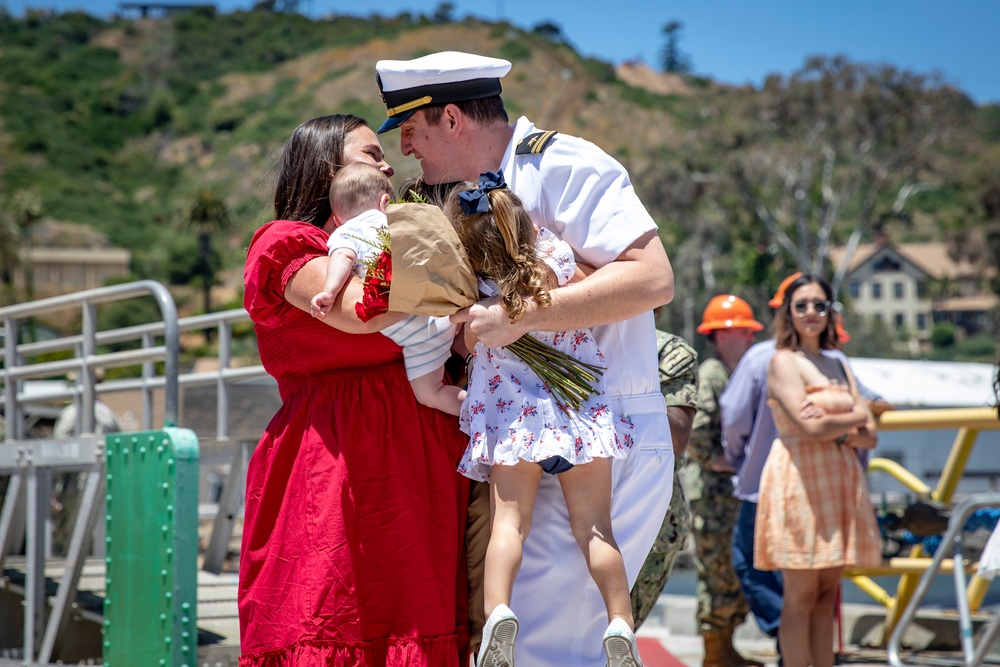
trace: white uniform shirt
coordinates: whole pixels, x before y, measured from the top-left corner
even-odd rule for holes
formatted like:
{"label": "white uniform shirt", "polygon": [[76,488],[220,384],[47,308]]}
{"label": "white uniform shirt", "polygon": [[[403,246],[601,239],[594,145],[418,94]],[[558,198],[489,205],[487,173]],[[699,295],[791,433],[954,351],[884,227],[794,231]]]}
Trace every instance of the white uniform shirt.
{"label": "white uniform shirt", "polygon": [[[514,133],[501,164],[503,175],[510,188],[520,199],[536,225],[550,229],[572,246],[578,260],[597,267],[610,263],[644,233],[658,228],[638,198],[624,168],[600,148],[584,139],[558,133],[541,154],[515,155],[515,149],[521,138],[538,131],[526,117],[520,117],[514,127]],[[604,378],[610,395],[659,393],[657,352],[654,319],[651,311],[627,320],[593,328],[594,337],[609,363]]]}

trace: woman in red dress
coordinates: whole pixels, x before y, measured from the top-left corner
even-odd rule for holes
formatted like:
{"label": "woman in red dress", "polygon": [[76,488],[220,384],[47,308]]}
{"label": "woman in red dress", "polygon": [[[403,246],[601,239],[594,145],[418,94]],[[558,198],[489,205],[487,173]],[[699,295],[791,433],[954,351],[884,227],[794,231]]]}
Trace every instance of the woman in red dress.
{"label": "woman in red dress", "polygon": [[348,286],[330,314],[323,321],[309,315],[309,299],[322,287],[327,263],[327,235],[321,228],[329,218],[328,186],[336,167],[356,160],[371,163],[392,175],[376,136],[362,119],[351,116],[325,116],[300,125],[286,144],[275,196],[276,218],[253,235],[245,268],[245,306],[254,322],[262,364],[277,381],[283,403],[259,442],[248,467],[239,586],[242,666],[456,667],[467,662],[467,593],[463,544],[469,483],[454,470],[465,446],[455,418],[416,403],[406,377],[400,348],[377,331],[397,318],[391,313],[361,324],[353,309],[361,293],[359,282]]}

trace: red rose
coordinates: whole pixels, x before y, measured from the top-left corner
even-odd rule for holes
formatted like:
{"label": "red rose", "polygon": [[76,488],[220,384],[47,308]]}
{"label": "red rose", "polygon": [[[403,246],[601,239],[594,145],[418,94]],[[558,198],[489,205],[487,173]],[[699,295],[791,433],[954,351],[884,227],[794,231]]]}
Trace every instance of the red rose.
{"label": "red rose", "polygon": [[383,251],[380,255],[375,265],[376,267],[376,275],[380,276],[384,287],[388,290],[391,284],[392,274],[392,265],[391,254],[387,251]]}
{"label": "red rose", "polygon": [[384,313],[388,311],[388,291],[368,284],[365,284],[364,288],[362,301],[355,304],[355,309],[358,316],[361,321],[366,322],[376,316]]}
{"label": "red rose", "polygon": [[391,281],[391,253],[383,251],[374,264],[370,265],[365,277],[362,300],[355,305],[356,313],[361,321],[366,322],[378,315],[388,311],[389,293],[389,288]]}

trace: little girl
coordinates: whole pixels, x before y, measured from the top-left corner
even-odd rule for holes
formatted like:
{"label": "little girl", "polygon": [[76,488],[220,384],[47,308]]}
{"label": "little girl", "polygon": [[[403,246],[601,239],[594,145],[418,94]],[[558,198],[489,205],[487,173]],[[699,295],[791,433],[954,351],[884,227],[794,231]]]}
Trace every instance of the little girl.
{"label": "little girl", "polygon": [[[612,458],[626,458],[632,443],[632,424],[613,416],[600,381],[593,394],[578,410],[559,404],[544,381],[506,347],[490,348],[478,342],[466,331],[467,344],[473,351],[468,390],[460,415],[461,429],[471,437],[458,471],[475,480],[490,482],[491,532],[485,566],[485,625],[476,667],[512,666],[519,621],[508,606],[531,521],[532,509],[542,473],[558,474],[574,534],[605,603],[610,623],[603,640],[609,666],[641,665],[635,641],[629,591],[623,560],[613,536],[610,517]],[[505,186],[501,173],[487,172],[479,178],[479,187],[453,192],[446,208],[479,279],[480,292],[496,297],[514,322],[523,314],[528,297],[544,308],[550,304],[548,289],[582,276],[569,246],[546,229],[536,229],[517,197]],[[604,359],[589,330],[533,332],[531,336],[586,363],[603,365]]]}

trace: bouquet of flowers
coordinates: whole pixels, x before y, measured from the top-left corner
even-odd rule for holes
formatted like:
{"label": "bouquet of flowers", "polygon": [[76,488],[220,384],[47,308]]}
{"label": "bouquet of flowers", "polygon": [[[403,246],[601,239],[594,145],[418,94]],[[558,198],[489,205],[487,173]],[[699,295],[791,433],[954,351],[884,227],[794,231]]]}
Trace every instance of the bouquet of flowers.
{"label": "bouquet of flowers", "polygon": [[[443,317],[476,303],[480,297],[476,278],[464,249],[452,224],[436,206],[420,203],[390,204],[387,210],[388,228],[380,232],[377,238],[381,252],[366,263],[362,300],[354,308],[363,322],[388,311]],[[541,378],[560,405],[577,409],[595,392],[593,385],[603,373],[603,368],[583,362],[525,334],[507,348],[520,358]]]}
{"label": "bouquet of flowers", "polygon": [[387,228],[378,228],[376,232],[376,239],[381,248],[380,254],[363,262],[366,268],[363,286],[363,299],[355,304],[355,311],[361,321],[365,323],[377,315],[388,311],[390,287],[392,278],[391,238]]}

